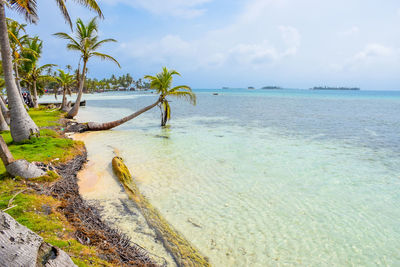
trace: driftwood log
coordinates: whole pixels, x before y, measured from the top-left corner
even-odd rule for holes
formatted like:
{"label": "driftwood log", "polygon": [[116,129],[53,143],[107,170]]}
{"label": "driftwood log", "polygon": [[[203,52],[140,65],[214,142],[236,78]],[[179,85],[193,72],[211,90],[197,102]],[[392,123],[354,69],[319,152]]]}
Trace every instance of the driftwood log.
{"label": "driftwood log", "polygon": [[155,231],[159,239],[163,242],[164,246],[173,257],[178,266],[210,266],[208,260],[181,235],[174,229],[150,203],[140,192],[131,175],[128,169],[120,157],[114,157],[112,163],[113,171],[119,179],[128,195],[134,202],[145,218],[150,227]]}
{"label": "driftwood log", "polygon": [[58,248],[44,242],[43,238],[33,232],[24,226],[15,221],[11,216],[0,210],[0,266],[15,267],[25,266],[30,267],[44,266],[49,267],[59,267],[76,266],[65,252]]}

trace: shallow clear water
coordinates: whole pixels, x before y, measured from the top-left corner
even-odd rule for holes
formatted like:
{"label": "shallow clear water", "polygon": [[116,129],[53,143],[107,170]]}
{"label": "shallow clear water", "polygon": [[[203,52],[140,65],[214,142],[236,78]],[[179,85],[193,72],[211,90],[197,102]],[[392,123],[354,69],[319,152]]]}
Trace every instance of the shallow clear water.
{"label": "shallow clear water", "polygon": [[[102,151],[107,151],[107,156],[116,147],[138,181],[141,190],[162,213],[180,232],[206,255],[215,266],[348,266],[400,266],[400,260],[400,123],[400,92],[364,92],[281,90],[272,91],[260,90],[198,90],[198,105],[194,107],[176,100],[172,102],[172,118],[169,128],[161,129],[159,112],[157,108],[111,131],[88,134],[86,138],[90,159]],[[105,93],[89,97],[88,106],[81,109],[80,120],[108,121],[129,113],[155,101],[156,97],[151,95],[124,93],[113,93],[110,99]]]}

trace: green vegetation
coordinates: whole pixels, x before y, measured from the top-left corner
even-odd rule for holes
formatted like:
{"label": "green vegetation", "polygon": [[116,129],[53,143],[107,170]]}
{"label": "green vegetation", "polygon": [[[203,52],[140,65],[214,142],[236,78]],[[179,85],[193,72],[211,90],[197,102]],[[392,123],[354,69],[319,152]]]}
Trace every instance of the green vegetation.
{"label": "green vegetation", "polygon": [[139,78],[135,81],[131,75],[128,73],[124,75],[116,77],[113,73],[110,78],[104,78],[100,80],[96,78],[90,79],[92,78],[87,78],[85,84],[85,92],[99,92],[107,90],[118,90],[122,87],[122,90],[131,90],[132,87],[135,90],[146,90],[150,88],[150,83],[145,81],[141,78]]}
{"label": "green vegetation", "polygon": [[169,70],[165,67],[163,67],[162,71],[155,76],[147,75],[144,78],[150,81],[150,88],[155,89],[158,94],[160,94],[160,101],[162,106],[161,111],[161,126],[165,126],[167,122],[170,118],[171,113],[171,109],[168,101],[165,97],[172,96],[170,97],[182,98],[188,100],[191,104],[196,105],[196,95],[192,91],[190,87],[185,85],[176,86],[172,88],[173,75],[177,75],[180,76],[180,73],[174,70]]}
{"label": "green vegetation", "polygon": [[[29,140],[17,144],[13,142],[9,131],[2,132],[1,134],[15,159],[25,159],[31,162],[36,161],[47,163],[50,162],[65,162],[71,159],[83,149],[83,143],[71,140],[71,139],[60,138],[60,136],[56,131],[49,129],[40,129],[40,137],[33,137]],[[53,110],[43,109],[31,109],[29,113],[38,126],[43,127],[47,127],[59,125],[57,122],[60,117],[61,112]],[[2,162],[0,162],[0,176],[4,176],[6,173],[5,168]]]}
{"label": "green vegetation", "polygon": [[[69,254],[74,262],[79,266],[112,266],[111,264],[99,258],[94,247],[86,246],[79,243],[73,236],[75,230],[58,208],[64,204],[52,197],[38,194],[29,187],[34,183],[41,186],[60,178],[55,172],[50,172],[45,176],[27,181],[24,179],[12,178],[7,175],[3,164],[0,162],[0,209],[4,210],[14,218],[20,223],[43,237],[45,241],[62,249]],[[35,137],[28,141],[17,144],[13,143],[9,132],[2,132],[1,134],[7,143],[14,157],[17,159],[23,158],[29,161],[54,162],[64,162],[81,152],[83,148],[83,143],[63,138],[54,130],[41,128],[41,137]],[[58,111],[45,109],[31,109],[30,114],[37,124],[42,127],[59,126],[57,122],[62,114]]]}
{"label": "green vegetation", "polygon": [[[10,206],[16,206],[6,211],[9,214],[20,223],[43,237],[45,241],[62,249],[69,254],[75,263],[79,266],[111,266],[110,264],[98,258],[95,249],[91,247],[82,245],[73,238],[74,229],[68,222],[64,216],[56,210],[62,203],[49,196],[35,194],[22,180],[14,180],[10,178],[3,178],[0,182],[0,209],[3,210]],[[10,204],[10,200],[15,197]],[[37,179],[35,182],[40,183]]]}

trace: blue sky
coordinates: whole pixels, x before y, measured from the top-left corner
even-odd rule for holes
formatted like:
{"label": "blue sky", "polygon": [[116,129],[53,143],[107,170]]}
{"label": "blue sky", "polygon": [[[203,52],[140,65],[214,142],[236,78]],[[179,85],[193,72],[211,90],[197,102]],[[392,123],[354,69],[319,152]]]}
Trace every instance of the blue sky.
{"label": "blue sky", "polygon": [[[123,68],[119,69],[113,63],[94,60],[89,63],[89,76],[100,78],[116,74],[131,73],[135,79],[147,74],[155,74],[164,66],[178,70],[183,76],[178,80],[195,88],[219,88],[223,86],[236,87],[278,85],[290,88],[307,88],[317,85],[342,86],[357,86],[367,90],[400,90],[400,2],[393,0],[380,1],[376,0],[230,0],[98,0],[106,18],[100,22],[100,34],[102,38],[115,38],[119,42],[104,46],[103,51],[112,55],[120,61]],[[42,63],[55,63],[62,67],[68,64],[77,65],[78,55],[65,49],[65,41],[57,39],[51,35],[58,31],[70,32],[69,26],[65,23],[53,0],[40,0],[39,5],[40,23],[28,27],[29,34],[37,34],[45,42]],[[74,20],[78,17],[88,21],[95,14],[68,1],[70,14]],[[22,17],[8,10],[8,16],[23,22]]]}

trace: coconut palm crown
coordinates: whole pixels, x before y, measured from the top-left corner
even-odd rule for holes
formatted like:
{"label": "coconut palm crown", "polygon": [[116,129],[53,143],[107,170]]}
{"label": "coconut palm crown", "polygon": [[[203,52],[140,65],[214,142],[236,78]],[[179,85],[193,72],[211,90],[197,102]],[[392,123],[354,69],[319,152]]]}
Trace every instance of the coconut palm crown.
{"label": "coconut palm crown", "polygon": [[174,70],[169,70],[165,67],[163,67],[163,70],[155,76],[146,75],[144,78],[150,80],[150,88],[155,90],[160,95],[160,99],[161,119],[161,126],[165,126],[166,122],[170,119],[171,109],[168,100],[165,98],[169,96],[180,98],[183,98],[190,102],[191,104],[196,105],[196,95],[192,91],[190,87],[186,85],[182,85],[171,88],[173,80],[173,75],[179,75],[181,74]]}

